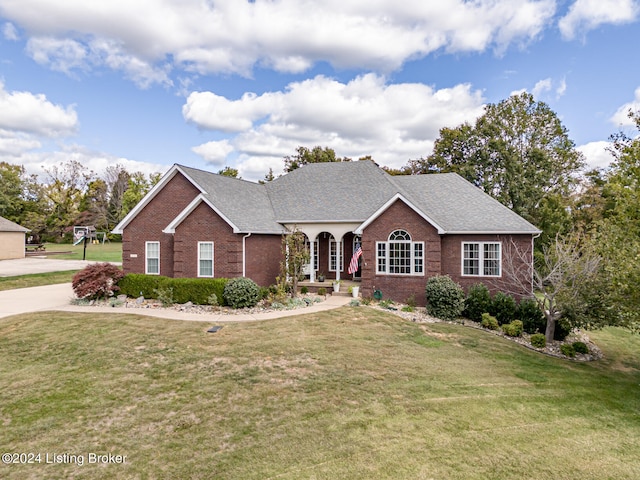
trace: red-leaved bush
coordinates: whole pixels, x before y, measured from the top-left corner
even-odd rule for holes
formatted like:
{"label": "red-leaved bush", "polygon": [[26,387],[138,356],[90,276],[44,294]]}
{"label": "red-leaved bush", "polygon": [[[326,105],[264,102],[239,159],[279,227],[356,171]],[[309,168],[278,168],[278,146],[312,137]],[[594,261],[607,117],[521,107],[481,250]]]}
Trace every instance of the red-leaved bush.
{"label": "red-leaved bush", "polygon": [[124,273],[118,266],[107,263],[97,263],[86,266],[83,270],[76,273],[72,280],[72,287],[77,297],[85,299],[93,299],[106,298],[114,295],[119,289],[117,282],[124,277]]}

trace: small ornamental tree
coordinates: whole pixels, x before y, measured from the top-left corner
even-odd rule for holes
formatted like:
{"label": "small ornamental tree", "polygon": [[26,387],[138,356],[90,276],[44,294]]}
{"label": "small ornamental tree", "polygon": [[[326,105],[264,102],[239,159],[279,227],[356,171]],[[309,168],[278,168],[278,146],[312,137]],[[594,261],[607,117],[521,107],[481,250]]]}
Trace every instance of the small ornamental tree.
{"label": "small ornamental tree", "polygon": [[282,252],[284,260],[281,263],[281,272],[280,279],[286,281],[288,278],[291,282],[291,294],[294,298],[297,294],[298,279],[302,275],[304,266],[310,261],[310,255],[309,251],[306,247],[305,234],[295,227],[291,234],[283,236],[282,245]]}
{"label": "small ornamental tree", "polygon": [[72,287],[77,297],[90,300],[95,299],[106,298],[114,295],[119,289],[117,282],[123,278],[124,274],[118,266],[108,263],[97,263],[86,266],[83,270],[76,273],[72,280]]}
{"label": "small ornamental tree", "polygon": [[465,304],[465,296],[462,287],[456,283],[448,276],[438,276],[430,277],[427,283],[425,289],[427,304],[427,312],[431,315],[438,318],[447,320],[454,319],[462,314]]}

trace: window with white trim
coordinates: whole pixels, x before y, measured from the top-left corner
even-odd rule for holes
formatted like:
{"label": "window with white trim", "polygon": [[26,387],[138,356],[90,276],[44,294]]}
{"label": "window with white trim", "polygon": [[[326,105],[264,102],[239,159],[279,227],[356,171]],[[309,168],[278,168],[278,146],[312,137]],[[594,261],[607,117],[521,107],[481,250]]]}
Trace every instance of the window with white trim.
{"label": "window with white trim", "polygon": [[[313,265],[313,269],[314,271],[318,271],[318,267],[319,263],[318,259],[319,251],[319,246],[317,238],[313,243],[314,243],[314,252]],[[310,252],[310,242],[308,238],[307,238],[305,242],[305,246],[307,251]]]}
{"label": "window with white trim", "polygon": [[462,274],[466,276],[486,276],[497,277],[501,276],[501,242],[464,242],[462,245]]}
{"label": "window with white trim", "polygon": [[424,242],[413,242],[409,233],[403,230],[396,230],[390,234],[387,242],[376,242],[376,273],[381,274],[420,275],[424,275]]}
{"label": "window with white trim", "polygon": [[151,275],[160,275],[160,242],[154,241],[145,242],[145,273]]}
{"label": "window with white trim", "polygon": [[198,242],[198,277],[214,277],[214,246],[213,242]]}
{"label": "window with white trim", "polygon": [[336,241],[332,234],[329,239],[329,271],[336,271],[339,265],[339,271],[343,271],[343,241]]}

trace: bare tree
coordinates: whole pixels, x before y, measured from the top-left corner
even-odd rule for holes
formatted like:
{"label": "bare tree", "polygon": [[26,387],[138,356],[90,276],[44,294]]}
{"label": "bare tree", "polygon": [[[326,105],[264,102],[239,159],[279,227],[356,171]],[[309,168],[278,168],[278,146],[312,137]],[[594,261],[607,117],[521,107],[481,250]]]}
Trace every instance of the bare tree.
{"label": "bare tree", "polygon": [[544,314],[547,323],[545,333],[547,343],[553,340],[556,326],[559,319],[570,313],[583,324],[588,322],[581,321],[585,315],[589,315],[589,295],[595,292],[593,288],[597,283],[602,258],[597,255],[589,245],[576,236],[570,236],[563,239],[556,237],[555,241],[543,248],[540,254],[536,256],[533,269],[526,259],[530,257],[530,252],[523,252],[513,241],[503,249],[503,277],[516,288],[523,289],[532,284],[535,294],[535,299]]}

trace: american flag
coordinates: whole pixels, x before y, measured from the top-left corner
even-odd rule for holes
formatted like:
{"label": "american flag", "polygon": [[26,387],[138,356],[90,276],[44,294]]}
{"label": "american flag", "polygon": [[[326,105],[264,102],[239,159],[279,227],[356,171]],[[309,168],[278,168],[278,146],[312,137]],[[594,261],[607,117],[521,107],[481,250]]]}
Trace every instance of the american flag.
{"label": "american flag", "polygon": [[358,269],[358,260],[361,255],[362,255],[362,251],[361,247],[358,243],[351,259],[348,269],[348,273],[350,274],[354,274]]}

